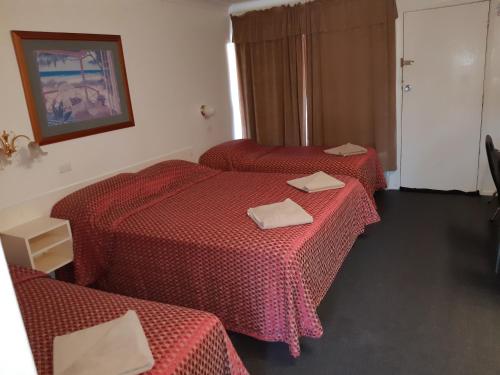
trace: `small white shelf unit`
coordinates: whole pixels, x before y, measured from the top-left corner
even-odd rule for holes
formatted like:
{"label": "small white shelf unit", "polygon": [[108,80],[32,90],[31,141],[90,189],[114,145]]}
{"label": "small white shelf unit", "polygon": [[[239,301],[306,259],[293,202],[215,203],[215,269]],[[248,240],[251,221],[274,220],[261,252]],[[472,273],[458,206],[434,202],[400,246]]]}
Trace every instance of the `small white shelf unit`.
{"label": "small white shelf unit", "polygon": [[73,241],[69,221],[65,220],[47,217],[42,217],[15,227],[0,233],[2,243],[7,261],[10,265],[15,265],[27,267],[47,273],[50,273],[67,264],[73,261]]}

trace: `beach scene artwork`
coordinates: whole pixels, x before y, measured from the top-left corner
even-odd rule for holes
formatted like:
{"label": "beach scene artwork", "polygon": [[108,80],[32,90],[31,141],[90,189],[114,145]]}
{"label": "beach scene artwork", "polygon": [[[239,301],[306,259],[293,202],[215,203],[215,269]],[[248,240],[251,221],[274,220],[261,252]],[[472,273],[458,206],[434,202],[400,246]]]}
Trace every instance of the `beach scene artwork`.
{"label": "beach scene artwork", "polygon": [[55,143],[135,126],[121,39],[120,35],[89,34],[53,32],[23,31],[12,30],[11,34],[18,63],[35,140],[41,145]]}
{"label": "beach scene artwork", "polygon": [[112,50],[81,50],[77,51],[63,50],[34,50],[34,54],[40,80],[43,99],[45,106],[48,126],[50,127],[100,119],[116,116],[123,113],[116,76],[118,67],[114,63]]}

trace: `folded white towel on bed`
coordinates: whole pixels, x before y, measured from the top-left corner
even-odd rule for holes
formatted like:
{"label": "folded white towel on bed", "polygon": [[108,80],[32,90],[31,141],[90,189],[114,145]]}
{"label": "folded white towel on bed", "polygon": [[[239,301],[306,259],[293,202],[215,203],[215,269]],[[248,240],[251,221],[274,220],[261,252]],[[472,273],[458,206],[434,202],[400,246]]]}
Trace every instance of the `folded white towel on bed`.
{"label": "folded white towel on bed", "polygon": [[345,183],[325,173],[325,172],[320,171],[313,174],[305,177],[299,178],[293,180],[287,181],[288,184],[298,189],[306,192],[311,193],[334,189],[339,189],[345,187]]}
{"label": "folded white towel on bed", "polygon": [[135,311],[129,310],[124,316],[108,322],[62,336],[54,337],[54,375],[135,375],[151,370],[154,364],[154,360],[145,335],[138,317]]}
{"label": "folded white towel on bed", "polygon": [[367,149],[361,146],[349,143],[333,148],[325,150],[324,151],[325,153],[340,156],[348,156],[359,155],[367,153]]}
{"label": "folded white towel on bed", "polygon": [[308,213],[299,205],[290,199],[286,199],[285,201],[281,202],[248,209],[247,213],[261,229],[270,229],[298,225],[309,224],[313,222],[313,217]]}

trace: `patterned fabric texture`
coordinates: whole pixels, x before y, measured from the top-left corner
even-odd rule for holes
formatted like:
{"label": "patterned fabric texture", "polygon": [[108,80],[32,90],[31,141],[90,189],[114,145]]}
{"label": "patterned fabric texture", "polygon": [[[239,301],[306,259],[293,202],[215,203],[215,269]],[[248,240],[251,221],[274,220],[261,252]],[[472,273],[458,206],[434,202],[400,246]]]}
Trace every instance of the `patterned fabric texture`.
{"label": "patterned fabric texture", "polygon": [[50,279],[41,273],[12,266],[10,270],[39,375],[53,375],[53,343],[54,337],[99,324],[122,316],[128,310],[135,310],[140,319],[155,360],[155,367],[145,374],[156,375],[176,374],[191,375],[248,374],[235,351],[220,321],[214,315],[189,309],[115,295]]}
{"label": "patterned fabric texture", "polygon": [[[290,187],[286,182],[298,175],[256,173],[220,172],[188,162],[167,161],[130,176],[118,176],[69,195],[53,207],[53,216],[70,220],[74,239],[74,281],[80,284],[96,283],[99,288],[116,293],[208,311],[218,316],[227,329],[269,341],[288,342],[292,356],[300,355],[299,337],[320,337],[323,331],[316,310],[358,235],[363,232],[366,225],[379,220],[374,204],[358,181],[348,176],[336,176],[347,184],[344,189],[308,194]],[[314,224],[261,231],[247,215],[247,208],[280,201],[287,198],[294,200],[314,217]]]}
{"label": "patterned fabric texture", "polygon": [[386,188],[386,182],[382,167],[376,152],[373,148],[368,148],[368,154],[345,157],[341,157],[327,154],[323,152],[326,147],[279,147],[261,146],[251,140],[245,139],[226,142],[209,150],[200,157],[200,164],[216,169],[228,171],[282,173],[311,174],[320,171],[334,175],[339,174],[357,178],[362,184],[370,196],[377,190]]}

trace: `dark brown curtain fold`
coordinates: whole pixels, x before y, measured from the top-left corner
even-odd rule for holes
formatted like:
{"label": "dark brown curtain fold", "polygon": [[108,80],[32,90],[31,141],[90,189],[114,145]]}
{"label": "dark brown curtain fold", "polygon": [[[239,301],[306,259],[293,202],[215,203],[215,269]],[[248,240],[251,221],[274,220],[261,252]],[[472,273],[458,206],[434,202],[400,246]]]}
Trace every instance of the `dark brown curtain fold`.
{"label": "dark brown curtain fold", "polygon": [[231,16],[233,31],[233,42],[237,44],[248,43],[254,43],[282,39],[292,36],[299,36],[305,34],[306,30],[305,6],[300,4],[295,6],[286,6],[276,7],[265,10],[248,12],[241,16]]}
{"label": "dark brown curtain fold", "polygon": [[304,95],[303,84],[303,34],[305,27],[304,6],[273,8],[267,11],[248,13],[240,17],[232,17],[233,27],[233,40],[236,46],[236,51],[244,125],[247,137],[265,145],[275,145],[298,146],[304,142],[301,129],[304,110],[303,99]]}
{"label": "dark brown curtain fold", "polygon": [[[396,169],[395,50],[395,20],[397,16],[395,0],[316,0],[302,5],[277,7],[263,11],[251,12],[239,17],[232,17],[233,27],[233,39],[236,49],[243,115],[247,137],[267,145],[300,145],[305,143],[304,129],[307,124],[308,143],[313,145],[334,146],[349,142],[376,147],[385,170]],[[304,98],[307,98],[307,122],[305,117]]]}
{"label": "dark brown curtain fold", "polygon": [[395,59],[395,21],[397,14],[394,0],[317,0],[308,4],[307,67],[308,129],[310,145],[334,146],[349,142],[376,147],[385,170],[396,170],[396,125],[395,80],[396,74]]}

